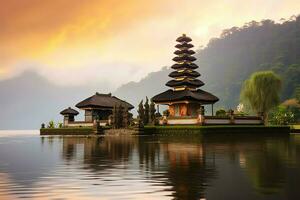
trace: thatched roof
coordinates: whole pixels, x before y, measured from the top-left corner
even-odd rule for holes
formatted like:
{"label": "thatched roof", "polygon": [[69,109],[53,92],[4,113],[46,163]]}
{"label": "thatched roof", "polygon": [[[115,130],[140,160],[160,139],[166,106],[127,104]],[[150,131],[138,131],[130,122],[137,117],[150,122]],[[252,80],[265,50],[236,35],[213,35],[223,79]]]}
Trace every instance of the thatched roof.
{"label": "thatched roof", "polygon": [[62,115],[77,115],[80,113],[74,109],[73,110],[70,106],[69,108],[65,109],[59,113]]}
{"label": "thatched roof", "polygon": [[184,80],[171,80],[166,83],[166,86],[172,87],[181,86],[186,86],[199,87],[204,85],[205,84],[201,81],[197,79],[192,80],[186,79],[182,79]]}
{"label": "thatched roof", "polygon": [[107,94],[103,94],[97,93],[96,94],[76,104],[76,107],[82,109],[87,108],[106,109],[114,109],[112,108],[116,105],[120,105],[124,107],[126,107],[130,110],[134,108],[134,106],[125,101],[120,99],[116,97],[111,95],[111,93]]}
{"label": "thatched roof", "polygon": [[176,41],[178,42],[182,42],[180,43],[185,42],[191,42],[192,40],[192,39],[184,34],[183,35],[177,38]]}
{"label": "thatched roof", "polygon": [[200,76],[200,75],[197,71],[193,71],[193,69],[190,73],[188,70],[185,70],[181,72],[175,71],[171,72],[169,75],[169,77],[175,78],[178,77],[183,77],[181,76],[196,78]]}
{"label": "thatched roof", "polygon": [[180,43],[182,44],[178,44],[174,46],[179,49],[186,48],[188,49],[193,47],[195,46],[189,43]]}
{"label": "thatched roof", "polygon": [[199,89],[195,91],[188,90],[176,91],[170,89],[153,97],[152,99],[154,103],[165,103],[177,101],[187,100],[199,102],[201,104],[212,104],[218,101],[219,99],[215,96],[210,93],[207,92]]}
{"label": "thatched roof", "polygon": [[183,49],[181,50],[177,50],[173,53],[176,55],[181,55],[186,54],[191,55],[195,54],[195,51],[187,49]]}
{"label": "thatched roof", "polygon": [[191,62],[196,60],[197,59],[193,56],[184,55],[182,56],[177,56],[173,58],[173,61],[177,62],[181,62],[190,61]]}
{"label": "thatched roof", "polygon": [[177,63],[172,65],[171,68],[173,69],[177,69],[175,70],[180,69],[186,68],[189,69],[196,69],[199,67],[195,64],[193,63],[189,63],[183,62],[185,63],[179,63],[181,64]]}

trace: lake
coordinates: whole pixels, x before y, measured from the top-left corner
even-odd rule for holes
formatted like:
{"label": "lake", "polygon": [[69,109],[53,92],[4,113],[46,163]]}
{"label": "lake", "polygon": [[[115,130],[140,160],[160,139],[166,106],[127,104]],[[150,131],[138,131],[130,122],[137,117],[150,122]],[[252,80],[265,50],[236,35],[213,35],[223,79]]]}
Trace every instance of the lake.
{"label": "lake", "polygon": [[82,200],[101,199],[195,199],[199,200],[234,199],[252,200],[257,199],[271,200],[280,199],[300,199],[300,135],[289,135],[285,136],[271,135],[220,134],[202,135],[144,136],[116,136],[94,137],[40,137],[37,131],[0,131],[0,199],[17,199],[21,198],[34,199],[78,199]]}

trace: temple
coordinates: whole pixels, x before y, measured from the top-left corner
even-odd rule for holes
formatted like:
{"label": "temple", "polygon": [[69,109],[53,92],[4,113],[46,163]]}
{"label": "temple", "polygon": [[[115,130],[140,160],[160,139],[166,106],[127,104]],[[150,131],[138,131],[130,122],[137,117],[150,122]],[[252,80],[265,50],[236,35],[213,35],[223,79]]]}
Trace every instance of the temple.
{"label": "temple", "polygon": [[134,108],[134,106],[116,97],[111,95],[111,93],[107,94],[103,94],[97,93],[96,94],[76,104],[76,107],[85,111],[85,121],[88,122],[92,122],[96,119],[101,120],[107,120],[110,114],[111,116],[113,108],[116,105],[122,105],[120,106],[125,107],[129,110],[130,110]]}
{"label": "temple", "polygon": [[201,80],[197,79],[200,75],[197,71],[194,71],[199,67],[193,62],[197,59],[192,55],[196,53],[191,49],[194,46],[190,43],[192,39],[184,34],[175,40],[179,43],[174,46],[178,49],[173,53],[176,55],[172,60],[176,62],[171,68],[175,70],[168,75],[173,79],[166,83],[166,86],[173,88],[168,90],[153,97],[152,99],[154,103],[159,104],[168,105],[169,115],[172,117],[197,116],[197,112],[201,106],[209,104],[212,106],[212,115],[213,113],[213,104],[219,100],[217,97],[210,93],[198,88],[204,85],[204,84]]}
{"label": "temple", "polygon": [[68,127],[76,127],[81,126],[79,127],[91,126],[98,120],[100,123],[100,125],[106,125],[110,123],[109,120],[109,116],[112,115],[113,110],[114,106],[121,106],[126,109],[131,110],[135,107],[129,103],[114,96],[113,97],[111,93],[107,94],[102,94],[97,92],[92,96],[91,96],[76,104],[76,107],[82,110],[84,110],[85,114],[85,116],[84,121],[75,121],[74,117],[79,114],[79,112],[71,108],[70,107],[60,112],[60,114],[64,116],[63,126]]}

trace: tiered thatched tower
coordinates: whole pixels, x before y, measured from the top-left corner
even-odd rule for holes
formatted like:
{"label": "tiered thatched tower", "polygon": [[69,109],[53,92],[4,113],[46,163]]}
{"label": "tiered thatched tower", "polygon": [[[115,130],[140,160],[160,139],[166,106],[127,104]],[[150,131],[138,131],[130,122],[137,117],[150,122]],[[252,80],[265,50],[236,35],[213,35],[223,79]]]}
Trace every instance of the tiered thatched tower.
{"label": "tiered thatched tower", "polygon": [[205,84],[200,80],[196,78],[201,75],[195,70],[199,67],[193,62],[197,59],[192,55],[196,53],[190,49],[194,46],[190,42],[193,40],[184,34],[177,39],[178,44],[175,47],[178,49],[173,53],[177,56],[172,59],[176,62],[171,68],[175,70],[168,75],[173,79],[167,82],[166,85],[173,88],[166,91],[153,97],[153,101],[157,104],[164,104],[169,106],[170,116],[193,116],[197,115],[197,111],[201,105],[208,104],[213,104],[219,100],[217,97],[205,91],[197,89]]}

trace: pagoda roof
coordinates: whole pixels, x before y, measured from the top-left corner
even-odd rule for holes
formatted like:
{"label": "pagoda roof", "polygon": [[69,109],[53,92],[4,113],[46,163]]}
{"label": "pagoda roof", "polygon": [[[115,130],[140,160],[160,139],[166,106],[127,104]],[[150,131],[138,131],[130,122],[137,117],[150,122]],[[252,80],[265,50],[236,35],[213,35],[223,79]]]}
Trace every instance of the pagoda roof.
{"label": "pagoda roof", "polygon": [[184,34],[183,35],[177,38],[176,41],[179,42],[191,42],[192,40],[192,39]]}
{"label": "pagoda roof", "polygon": [[189,63],[183,62],[185,63],[177,63],[171,66],[172,69],[185,69],[183,68],[192,69],[196,69],[199,67],[195,64],[193,63]]}
{"label": "pagoda roof", "polygon": [[196,60],[197,59],[193,56],[185,55],[181,56],[177,56],[173,58],[173,61],[178,62],[190,61],[191,62]]}
{"label": "pagoda roof", "polygon": [[184,79],[182,80],[171,80],[166,83],[166,86],[173,87],[182,86],[186,86],[199,87],[204,85],[205,84],[201,81],[197,79],[192,80]]}
{"label": "pagoda roof", "polygon": [[97,93],[96,94],[82,101],[77,104],[76,105],[77,108],[82,108],[80,109],[89,108],[108,109],[114,109],[112,108],[116,105],[120,105],[124,107],[126,107],[130,110],[134,108],[134,106],[125,101],[120,99],[116,97],[111,95],[111,93],[107,94],[103,94]]}
{"label": "pagoda roof", "polygon": [[180,55],[185,54],[191,55],[195,54],[195,51],[187,49],[183,49],[181,50],[177,50],[173,53],[176,55]]}
{"label": "pagoda roof", "polygon": [[190,72],[186,70],[185,70],[181,72],[175,71],[171,72],[169,75],[169,77],[175,78],[178,77],[186,76],[187,77],[191,77],[195,78],[200,76],[200,74],[196,71],[194,71],[194,70]]}
{"label": "pagoda roof", "polygon": [[185,48],[189,49],[190,48],[194,47],[195,46],[189,43],[183,43],[175,45],[175,47],[180,49]]}
{"label": "pagoda roof", "polygon": [[197,101],[202,104],[212,104],[220,100],[215,96],[210,93],[207,92],[199,89],[195,91],[188,90],[176,91],[170,89],[153,97],[152,99],[154,103],[166,103],[170,102],[187,100],[192,101]]}
{"label": "pagoda roof", "polygon": [[72,107],[67,107],[69,108],[65,109],[59,113],[62,115],[77,115],[80,113],[74,109],[70,108]]}

